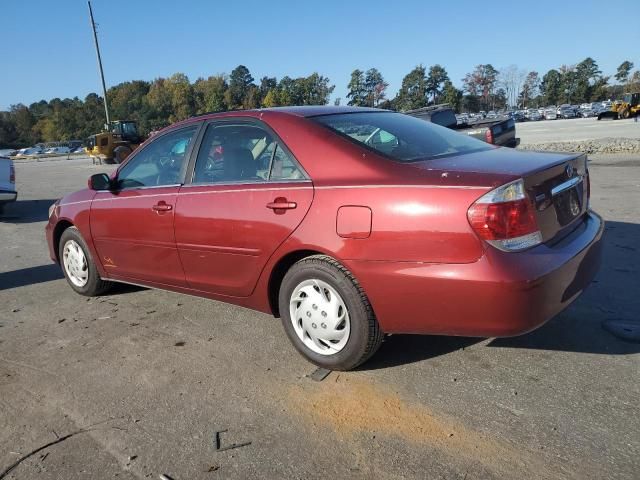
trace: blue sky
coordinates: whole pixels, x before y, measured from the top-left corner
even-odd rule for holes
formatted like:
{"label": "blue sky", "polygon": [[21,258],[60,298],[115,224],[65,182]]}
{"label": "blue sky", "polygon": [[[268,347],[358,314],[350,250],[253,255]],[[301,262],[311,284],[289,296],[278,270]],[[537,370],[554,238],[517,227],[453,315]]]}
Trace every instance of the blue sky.
{"label": "blue sky", "polygon": [[[478,63],[490,63],[498,69],[511,64],[543,74],[550,68],[576,63],[588,56],[595,58],[604,74],[610,75],[627,58],[640,68],[640,29],[620,26],[640,13],[639,0],[532,1],[429,1],[325,0],[321,2],[249,0],[220,1],[174,0],[170,1],[96,0],[92,2],[99,31],[107,87],[131,79],[150,79],[183,71],[192,81],[201,76],[229,72],[240,63],[247,66],[256,80],[263,76],[303,76],[316,71],[329,77],[336,86],[333,96],[345,98],[351,70],[378,67],[390,84],[389,97],[396,94],[403,76],[419,63],[426,65],[443,64],[455,84]],[[0,110],[19,102],[27,104],[42,99],[73,97],[99,91],[99,80],[85,0],[2,0],[2,47],[0,51]]]}

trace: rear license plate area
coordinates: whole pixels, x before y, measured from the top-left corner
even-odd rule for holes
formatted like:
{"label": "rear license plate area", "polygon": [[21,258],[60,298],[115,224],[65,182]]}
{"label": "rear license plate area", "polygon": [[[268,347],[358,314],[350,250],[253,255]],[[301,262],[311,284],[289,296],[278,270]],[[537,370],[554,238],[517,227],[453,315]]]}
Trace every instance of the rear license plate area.
{"label": "rear license plate area", "polygon": [[577,188],[573,187],[558,194],[554,197],[554,205],[559,224],[563,226],[567,225],[580,215],[582,211],[582,207],[579,194],[578,193]]}

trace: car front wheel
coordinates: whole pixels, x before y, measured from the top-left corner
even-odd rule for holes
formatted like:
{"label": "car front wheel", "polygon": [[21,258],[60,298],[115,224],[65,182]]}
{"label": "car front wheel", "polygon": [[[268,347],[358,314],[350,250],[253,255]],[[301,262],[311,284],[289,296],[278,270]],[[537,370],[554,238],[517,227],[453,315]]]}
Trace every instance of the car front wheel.
{"label": "car front wheel", "polygon": [[87,296],[96,296],[104,293],[110,288],[111,283],[101,279],[91,255],[82,237],[76,227],[70,227],[64,231],[61,237],[59,247],[59,258],[66,279],[73,290],[82,295]]}
{"label": "car front wheel", "polygon": [[294,264],[285,276],[282,282],[279,295],[279,307],[285,331],[296,348],[303,356],[316,365],[332,370],[350,370],[365,362],[377,351],[383,339],[383,335],[368,299],[354,276],[340,263],[328,256],[318,255],[305,258]]}

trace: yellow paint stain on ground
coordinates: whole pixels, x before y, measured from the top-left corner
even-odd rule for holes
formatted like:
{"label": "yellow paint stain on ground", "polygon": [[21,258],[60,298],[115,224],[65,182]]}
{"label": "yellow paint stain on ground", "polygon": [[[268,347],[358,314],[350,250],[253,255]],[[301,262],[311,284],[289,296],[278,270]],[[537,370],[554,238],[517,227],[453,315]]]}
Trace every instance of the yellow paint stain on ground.
{"label": "yellow paint stain on ground", "polygon": [[332,376],[323,382],[315,384],[309,383],[293,387],[290,391],[289,400],[295,407],[293,411],[299,412],[306,421],[314,425],[330,426],[340,436],[352,436],[359,433],[365,433],[371,435],[394,436],[416,443],[427,444],[454,457],[476,462],[499,474],[509,475],[530,473],[542,478],[572,477],[571,473],[556,465],[549,465],[548,461],[535,455],[522,446],[514,446],[497,438],[469,429],[457,421],[435,413],[421,405],[413,405],[403,400],[399,394],[385,389],[356,374]]}

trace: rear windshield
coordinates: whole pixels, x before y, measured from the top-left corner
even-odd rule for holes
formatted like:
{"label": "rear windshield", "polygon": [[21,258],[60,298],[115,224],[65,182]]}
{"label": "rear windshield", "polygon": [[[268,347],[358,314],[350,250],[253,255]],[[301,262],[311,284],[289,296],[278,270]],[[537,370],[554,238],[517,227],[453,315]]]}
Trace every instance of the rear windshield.
{"label": "rear windshield", "polygon": [[314,120],[328,127],[334,131],[360,144],[383,154],[397,161],[410,162],[476,152],[491,149],[489,145],[481,141],[468,136],[426,121],[403,114],[391,112],[365,112],[361,113],[336,114],[313,117]]}

